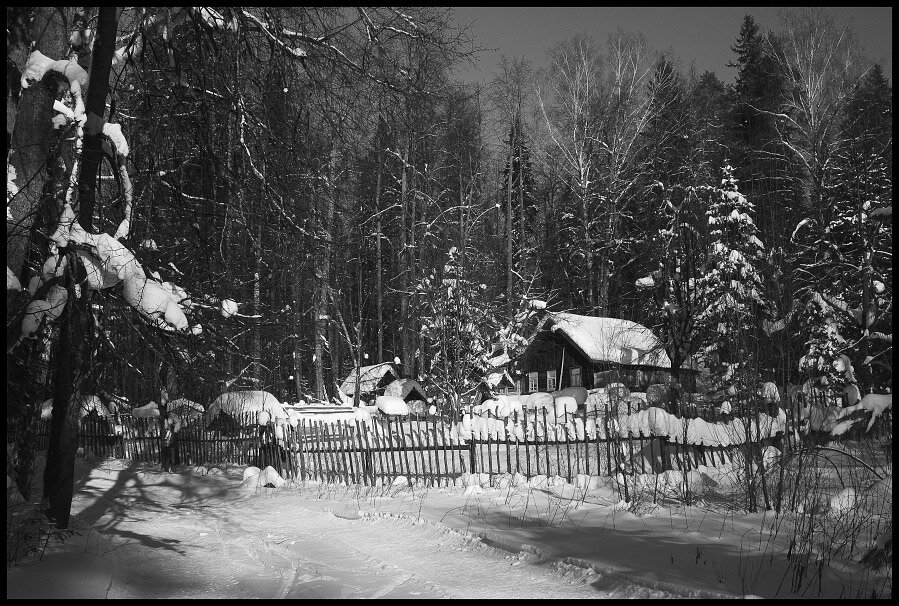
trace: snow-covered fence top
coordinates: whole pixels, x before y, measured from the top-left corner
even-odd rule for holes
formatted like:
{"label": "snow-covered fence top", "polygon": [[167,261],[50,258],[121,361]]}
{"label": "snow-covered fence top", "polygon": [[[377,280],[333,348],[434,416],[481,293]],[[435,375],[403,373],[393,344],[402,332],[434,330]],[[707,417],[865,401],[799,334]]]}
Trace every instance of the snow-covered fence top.
{"label": "snow-covered fence top", "polygon": [[628,414],[624,412],[607,416],[588,416],[584,410],[578,411],[573,398],[561,397],[556,399],[553,407],[520,410],[513,410],[508,415],[502,405],[474,408],[472,413],[463,414],[461,422],[453,426],[452,434],[462,440],[523,440],[570,441],[640,437],[666,438],[669,442],[699,446],[728,446],[764,440],[786,433],[786,414],[781,408],[775,418],[763,412],[753,417],[735,417],[726,422],[710,422],[700,418],[681,418],[654,406]]}

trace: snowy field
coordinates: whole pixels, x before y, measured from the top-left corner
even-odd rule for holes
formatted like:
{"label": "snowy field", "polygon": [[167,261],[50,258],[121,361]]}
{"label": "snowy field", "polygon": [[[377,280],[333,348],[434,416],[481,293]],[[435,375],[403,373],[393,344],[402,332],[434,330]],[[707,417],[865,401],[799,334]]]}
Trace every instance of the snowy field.
{"label": "snowy field", "polygon": [[[797,527],[812,517],[776,516],[772,512],[748,514],[715,505],[713,486],[726,493],[723,473],[701,467],[696,473],[699,502],[688,508],[674,500],[633,498],[631,505],[621,503],[613,479],[582,477],[576,486],[557,478],[499,477],[490,488],[486,477],[465,476],[463,485],[439,489],[407,486],[367,487],[285,483],[277,488],[264,487],[270,478],[246,473],[245,468],[182,469],[180,473],[166,473],[146,464],[110,459],[102,461],[78,460],[72,530],[63,540],[42,538],[35,553],[7,572],[7,598],[272,598],[295,597],[348,598],[593,598],[887,597],[891,592],[891,568],[875,573],[854,563],[825,555],[787,559]],[[891,476],[852,500],[834,489],[814,519],[834,533],[850,521],[891,511]],[[14,489],[8,496],[8,522],[33,515],[34,506],[16,501]],[[646,476],[638,483],[657,487],[667,478]]]}

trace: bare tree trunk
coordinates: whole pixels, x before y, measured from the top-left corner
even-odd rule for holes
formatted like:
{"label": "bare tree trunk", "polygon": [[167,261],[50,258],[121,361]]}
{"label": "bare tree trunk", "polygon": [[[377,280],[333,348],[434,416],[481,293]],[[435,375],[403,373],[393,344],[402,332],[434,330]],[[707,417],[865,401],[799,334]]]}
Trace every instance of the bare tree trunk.
{"label": "bare tree trunk", "polygon": [[513,244],[512,191],[513,187],[513,176],[514,154],[516,138],[516,129],[513,119],[513,126],[509,146],[509,163],[507,175],[506,208],[505,228],[506,234],[506,278],[507,318],[511,320],[513,313],[513,301],[515,284],[514,277]]}
{"label": "bare tree trunk", "polygon": [[[75,283],[75,267],[80,262],[72,249],[66,252],[69,261],[67,271],[69,282],[67,303],[61,318],[58,364],[54,386],[53,411],[45,475],[45,494],[49,500],[49,516],[58,528],[68,528],[73,494],[75,456],[78,445],[78,422],[80,418],[76,396],[80,375],[88,369],[91,359],[92,311],[88,290],[80,297],[76,296]],[[98,21],[98,32],[94,45],[90,71],[92,84],[88,90],[85,108],[88,115],[83,148],[83,164],[78,183],[80,214],[79,223],[84,229],[91,231],[96,180],[102,155],[101,134],[112,58],[115,48],[115,39],[118,16],[116,7],[100,7]]]}
{"label": "bare tree trunk", "polygon": [[314,349],[315,355],[314,363],[315,391],[316,398],[327,401],[327,392],[324,378],[323,347],[330,321],[328,313],[328,306],[330,283],[330,256],[332,248],[332,220],[336,201],[337,153],[336,143],[332,143],[329,166],[329,175],[328,192],[319,198],[323,206],[318,214],[319,223],[317,234],[322,240],[316,260],[315,274],[316,286],[315,302],[313,308],[314,337],[315,341]]}
{"label": "bare tree trunk", "polygon": [[414,362],[413,355],[413,350],[409,325],[409,289],[411,278],[411,253],[407,229],[407,224],[410,212],[409,195],[408,163],[411,152],[411,144],[412,134],[408,133],[402,158],[401,189],[402,225],[400,231],[400,247],[399,256],[401,281],[400,286],[401,296],[400,305],[401,321],[400,332],[403,357],[402,363],[404,376],[411,376]]}
{"label": "bare tree trunk", "polygon": [[382,274],[382,225],[380,213],[380,204],[383,164],[379,149],[378,156],[378,167],[375,198],[375,211],[377,216],[376,229],[376,285],[377,331],[377,363],[383,362],[383,297]]}
{"label": "bare tree trunk", "polygon": [[[45,78],[21,92],[17,105],[11,109],[8,96],[7,128],[11,135],[8,162],[16,171],[15,183],[19,191],[7,207],[14,221],[7,221],[7,265],[26,287],[28,282],[23,266],[28,253],[27,246],[30,232],[41,203],[52,203],[52,200],[43,198],[49,152],[59,134],[52,126],[52,109],[58,84],[53,78]],[[56,7],[38,7],[29,29],[34,37],[34,49],[54,59],[63,59],[68,49],[68,24],[64,19],[70,11]],[[29,52],[28,46],[8,49],[8,59],[12,60],[19,72],[23,71]]]}
{"label": "bare tree trunk", "polygon": [[[301,343],[299,335],[295,334],[293,338],[293,352],[292,356],[294,381],[297,397],[297,401],[302,398],[302,374]],[[294,326],[300,327],[302,321],[302,316],[300,300],[300,287],[299,280],[287,278],[290,280],[289,286],[292,297],[293,320]]]}
{"label": "bare tree trunk", "polygon": [[588,198],[588,186],[583,182],[586,180],[583,176],[581,185],[582,195],[581,204],[582,220],[584,232],[584,244],[587,268],[588,301],[589,311],[591,315],[596,313],[597,302],[596,299],[596,277],[594,274],[594,261],[593,240],[591,234],[590,223],[591,219],[589,211]]}
{"label": "bare tree trunk", "polygon": [[[261,303],[261,277],[263,264],[262,259],[262,217],[256,217],[259,222],[257,226],[255,257],[255,267],[253,287],[253,302],[254,314],[258,316],[262,316]],[[261,320],[256,319],[253,335],[253,358],[255,365],[255,378],[261,379],[262,370],[261,361],[262,357],[261,332]]]}
{"label": "bare tree trunk", "polygon": [[519,247],[520,253],[519,272],[522,277],[529,279],[530,273],[528,270],[528,254],[526,232],[526,216],[524,187],[525,169],[523,158],[523,147],[521,143],[521,139],[519,136],[518,145],[519,171],[518,176],[519,209],[520,214],[519,219],[520,231],[519,236],[520,240]]}

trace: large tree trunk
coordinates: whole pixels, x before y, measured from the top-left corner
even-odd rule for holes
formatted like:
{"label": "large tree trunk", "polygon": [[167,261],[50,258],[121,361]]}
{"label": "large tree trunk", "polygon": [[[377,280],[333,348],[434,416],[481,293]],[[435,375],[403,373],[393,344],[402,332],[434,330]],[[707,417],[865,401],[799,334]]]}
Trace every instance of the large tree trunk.
{"label": "large tree trunk", "polygon": [[402,160],[403,164],[401,176],[401,199],[402,225],[400,231],[400,249],[399,253],[401,282],[400,290],[401,294],[401,324],[400,328],[403,357],[402,363],[404,376],[408,377],[412,376],[412,369],[414,362],[414,352],[409,325],[410,303],[409,291],[411,279],[411,261],[412,255],[409,245],[407,226],[410,212],[409,207],[409,183],[407,166],[410,156],[412,134],[408,133]]}
{"label": "large tree trunk", "polygon": [[[78,445],[79,413],[76,395],[80,381],[89,369],[91,360],[92,310],[89,291],[85,290],[80,297],[76,296],[75,281],[80,263],[73,249],[66,252],[69,261],[67,270],[68,288],[68,301],[61,317],[59,349],[53,399],[51,429],[46,466],[44,491],[49,500],[49,516],[58,528],[68,528],[73,494],[74,461]],[[87,115],[82,156],[82,169],[79,176],[79,223],[85,230],[92,231],[92,219],[97,175],[102,157],[101,142],[110,69],[115,46],[117,11],[116,7],[100,7],[98,21],[98,33],[95,40],[90,72],[91,82],[85,105]]]}
{"label": "large tree trunk", "polygon": [[505,232],[506,230],[506,290],[507,306],[506,304],[507,319],[511,321],[513,314],[513,302],[515,286],[513,252],[514,246],[513,227],[512,204],[513,176],[514,157],[516,138],[516,130],[513,122],[513,128],[510,139],[509,148],[509,162],[507,174]]}
{"label": "large tree trunk", "polygon": [[383,362],[383,297],[382,274],[382,224],[380,214],[380,203],[383,165],[379,149],[378,154],[378,167],[375,198],[375,211],[377,215],[376,232],[376,283],[377,333],[377,363]]}
{"label": "large tree trunk", "polygon": [[[42,200],[48,168],[47,160],[55,140],[60,135],[52,127],[53,104],[58,86],[57,80],[48,77],[22,91],[17,105],[12,108],[8,97],[7,130],[10,141],[8,162],[16,171],[15,184],[20,190],[7,207],[14,220],[7,222],[7,265],[26,287],[28,275],[23,269],[26,257],[29,235]],[[68,24],[65,19],[71,11],[54,7],[36,7],[30,29],[35,49],[52,58],[63,59],[68,49]],[[8,59],[12,59],[19,73],[23,71],[30,49],[23,44],[8,49]]]}
{"label": "large tree trunk", "polygon": [[315,276],[316,280],[315,297],[313,308],[314,338],[315,342],[314,346],[315,356],[314,364],[315,394],[318,399],[327,401],[327,392],[325,383],[323,358],[324,352],[324,340],[328,332],[329,319],[328,308],[330,281],[330,257],[332,249],[332,222],[336,197],[337,159],[337,144],[332,144],[329,166],[329,181],[328,190],[325,195],[319,197],[321,204],[318,215],[317,237],[320,238],[316,260]]}

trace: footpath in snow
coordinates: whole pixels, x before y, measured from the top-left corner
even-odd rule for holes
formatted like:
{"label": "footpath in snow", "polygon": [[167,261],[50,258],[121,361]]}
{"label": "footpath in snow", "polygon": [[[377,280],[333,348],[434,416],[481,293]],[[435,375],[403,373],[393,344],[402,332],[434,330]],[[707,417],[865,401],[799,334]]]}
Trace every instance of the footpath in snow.
{"label": "footpath in snow", "polygon": [[[73,534],[63,542],[49,541],[39,562],[35,556],[7,573],[7,597],[162,598],[273,598],[296,597],[347,598],[643,598],[790,597],[791,572],[784,556],[789,532],[775,536],[770,514],[738,515],[714,513],[698,507],[635,512],[623,510],[609,483],[580,489],[568,484],[492,488],[479,486],[480,478],[466,478],[469,487],[430,488],[401,486],[372,488],[286,483],[279,488],[265,488],[255,475],[244,481],[243,468],[162,472],[147,466],[111,459],[94,465],[78,462]],[[824,595],[844,595],[852,576],[827,569],[821,581]],[[818,579],[805,590],[806,597],[817,595]]]}

